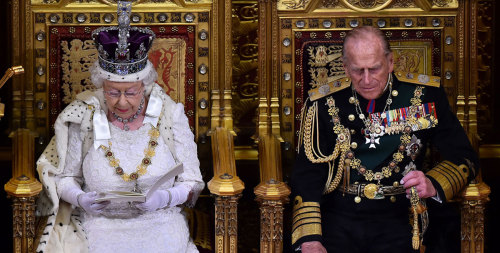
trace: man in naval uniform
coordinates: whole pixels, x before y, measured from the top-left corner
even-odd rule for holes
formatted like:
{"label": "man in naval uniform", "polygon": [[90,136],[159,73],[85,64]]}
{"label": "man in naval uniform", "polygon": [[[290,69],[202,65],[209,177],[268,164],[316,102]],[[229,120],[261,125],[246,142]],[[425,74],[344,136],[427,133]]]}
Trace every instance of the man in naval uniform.
{"label": "man in naval uniform", "polygon": [[[301,130],[291,184],[294,209],[293,214],[292,238],[293,248],[305,252],[385,252],[415,252],[421,246],[423,233],[428,223],[425,200],[445,203],[453,198],[475,176],[478,159],[464,131],[449,105],[439,77],[411,73],[393,72],[393,55],[382,31],[372,27],[360,27],[353,30],[345,37],[343,51],[343,63],[347,77],[311,90],[302,114]],[[423,160],[427,149],[432,144],[439,151],[442,161],[423,171]]]}

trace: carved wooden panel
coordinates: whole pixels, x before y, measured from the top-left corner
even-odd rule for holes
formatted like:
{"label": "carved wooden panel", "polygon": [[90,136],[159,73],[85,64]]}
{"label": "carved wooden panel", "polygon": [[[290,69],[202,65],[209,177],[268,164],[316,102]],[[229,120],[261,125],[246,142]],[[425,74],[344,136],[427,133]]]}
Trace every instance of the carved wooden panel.
{"label": "carved wooden panel", "polygon": [[494,15],[495,1],[478,1],[477,26],[477,72],[477,92],[478,104],[477,108],[478,122],[478,133],[482,140],[481,143],[487,144],[500,143],[500,137],[497,133],[497,128],[499,124],[500,111],[498,107],[498,101],[495,105],[494,96],[500,92],[499,87],[494,85],[493,81],[495,77],[493,74],[495,66],[494,63],[494,40],[493,36],[494,30]]}
{"label": "carved wooden panel", "polygon": [[258,56],[257,29],[258,29],[258,10],[257,1],[233,1],[232,6],[234,15],[233,16],[233,62],[232,97],[232,104],[234,125],[234,129],[238,137],[235,140],[235,145],[239,146],[242,145],[253,145],[253,141],[250,137],[255,134],[256,128],[256,120],[257,118],[256,111],[258,104],[258,77],[257,72],[258,64],[257,60]]}

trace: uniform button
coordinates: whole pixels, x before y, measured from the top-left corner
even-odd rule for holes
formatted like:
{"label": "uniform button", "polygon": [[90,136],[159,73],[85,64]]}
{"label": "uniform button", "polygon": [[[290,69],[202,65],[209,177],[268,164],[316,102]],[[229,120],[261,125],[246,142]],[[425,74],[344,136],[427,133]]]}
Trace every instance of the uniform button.
{"label": "uniform button", "polygon": [[391,196],[390,199],[391,202],[394,203],[396,202],[396,197],[395,196]]}
{"label": "uniform button", "polygon": [[349,121],[354,121],[355,120],[355,116],[352,114],[351,113],[348,117]]}
{"label": "uniform button", "polygon": [[350,97],[349,99],[349,103],[354,104],[356,100],[355,99],[354,97]]}
{"label": "uniform button", "polygon": [[356,142],[352,142],[351,145],[351,147],[352,149],[356,149],[358,145]]}
{"label": "uniform button", "polygon": [[361,197],[357,196],[354,198],[355,203],[360,203],[361,201]]}
{"label": "uniform button", "polygon": [[394,183],[393,181],[393,186],[395,187],[399,186],[399,182],[395,181]]}
{"label": "uniform button", "polygon": [[392,96],[398,96],[398,94],[399,94],[397,90],[393,90],[392,92]]}

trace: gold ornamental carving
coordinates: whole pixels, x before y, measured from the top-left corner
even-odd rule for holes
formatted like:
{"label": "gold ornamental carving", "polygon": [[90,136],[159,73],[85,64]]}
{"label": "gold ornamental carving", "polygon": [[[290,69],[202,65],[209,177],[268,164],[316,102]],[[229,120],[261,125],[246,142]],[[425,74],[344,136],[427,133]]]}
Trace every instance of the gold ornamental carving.
{"label": "gold ornamental carving", "polygon": [[307,5],[309,1],[310,0],[299,0],[293,1],[295,0],[291,0],[289,1],[284,1],[282,2],[286,9],[294,10],[299,9],[304,9]]}
{"label": "gold ornamental carving", "polygon": [[325,8],[339,8],[343,7],[339,4],[339,0],[322,0],[321,6]]}
{"label": "gold ornamental carving", "polygon": [[414,0],[394,0],[392,4],[391,3],[390,8],[412,8],[416,7],[415,2]]}
{"label": "gold ornamental carving", "polygon": [[496,130],[492,122],[495,122],[494,114],[492,114],[490,108],[494,108],[494,89],[492,81],[492,77],[494,74],[491,67],[494,64],[492,56],[494,53],[494,24],[495,26],[493,15],[494,17],[495,8],[494,1],[479,1],[477,8],[477,37],[482,39],[477,42],[477,78],[478,78],[476,90],[477,94],[477,126],[479,129],[478,133],[483,143],[480,148],[485,147],[480,152],[482,157],[487,152],[491,153],[493,151],[498,149],[486,146],[487,144],[491,144],[491,138],[488,138],[489,133],[495,133]]}
{"label": "gold ornamental carving", "polygon": [[394,0],[341,0],[343,4],[356,11],[363,12],[372,12],[377,11],[383,9],[389,5]]}
{"label": "gold ornamental carving", "polygon": [[283,248],[282,244],[283,242],[283,210],[284,210],[282,201],[264,200],[261,204],[260,211],[261,209],[261,232],[260,239],[261,243],[260,252],[282,252]]}
{"label": "gold ornamental carving", "polygon": [[438,7],[448,7],[451,5],[449,4],[453,2],[453,0],[434,0],[432,1],[433,5],[434,5]]}
{"label": "gold ornamental carving", "polygon": [[[76,3],[76,4],[83,3],[100,3],[109,5],[116,4],[118,0],[31,0],[32,4],[58,4],[61,2],[65,2],[69,4]],[[135,4],[152,3],[156,3],[154,4],[161,3],[165,3],[174,2],[171,0],[128,0],[134,2],[135,2]],[[190,0],[190,2],[198,2],[195,0]]]}
{"label": "gold ornamental carving", "polygon": [[15,252],[34,252],[35,224],[35,201],[36,197],[15,197],[11,196],[13,200],[13,232],[14,248]]}
{"label": "gold ornamental carving", "polygon": [[[116,4],[118,0],[31,0],[31,4],[36,5],[57,5],[62,3],[65,4],[99,4],[112,5]],[[128,0],[134,2],[134,4],[154,4],[171,3],[175,3],[178,1],[170,0]],[[204,0],[186,0],[185,2],[197,3],[202,1]]]}
{"label": "gold ornamental carving", "polygon": [[255,195],[257,196],[256,200],[260,205],[260,226],[261,230],[260,239],[260,252],[264,253],[279,252],[283,252],[283,215],[284,205],[289,201],[288,196],[290,193],[290,189],[285,183],[276,181],[272,179],[266,182],[261,182],[254,190]]}
{"label": "gold ornamental carving", "polygon": [[462,249],[466,251],[463,252],[475,252],[479,253],[484,252],[484,215],[485,203],[480,200],[472,200],[462,202],[461,227]]}
{"label": "gold ornamental carving", "polygon": [[480,253],[484,252],[484,212],[486,203],[489,201],[490,188],[483,182],[478,183],[472,183],[468,185],[462,193],[461,197],[463,199],[461,207],[461,230],[462,252],[471,252]]}
{"label": "gold ornamental carving", "polygon": [[216,245],[215,247],[217,253],[233,253],[237,252],[237,204],[238,200],[241,196],[241,193],[233,196],[215,196],[215,241]]}
{"label": "gold ornamental carving", "polygon": [[[256,2],[233,1],[232,4],[233,13],[235,13],[232,18],[233,22],[232,30],[233,40],[233,55],[232,102],[232,114],[234,123],[234,130],[239,137],[235,144],[238,148],[238,140],[244,140],[251,137],[255,134],[256,110],[258,106],[258,94],[259,84],[257,71],[258,67],[258,36],[257,32],[258,26],[259,9]],[[241,158],[237,155],[236,159]]]}

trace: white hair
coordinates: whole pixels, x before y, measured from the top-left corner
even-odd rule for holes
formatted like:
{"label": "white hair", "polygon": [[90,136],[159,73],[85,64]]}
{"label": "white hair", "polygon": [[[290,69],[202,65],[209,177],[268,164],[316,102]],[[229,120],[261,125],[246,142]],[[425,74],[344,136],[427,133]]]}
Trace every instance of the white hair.
{"label": "white hair", "polygon": [[371,36],[375,36],[379,41],[381,46],[384,51],[385,56],[389,55],[392,51],[389,43],[386,36],[384,34],[380,29],[370,26],[362,26],[353,29],[349,31],[344,39],[342,51],[342,58],[345,65],[349,65],[349,56],[346,51],[347,45],[351,40],[357,41],[361,40],[365,40]]}
{"label": "white hair", "polygon": [[107,80],[115,82],[131,82],[142,81],[146,89],[147,90],[151,90],[150,89],[157,79],[158,75],[152,63],[148,59],[146,67],[142,70],[136,73],[125,75],[120,75],[108,72],[102,69],[99,64],[97,60],[91,68],[91,80],[95,87],[100,88],[103,86],[104,80]]}

